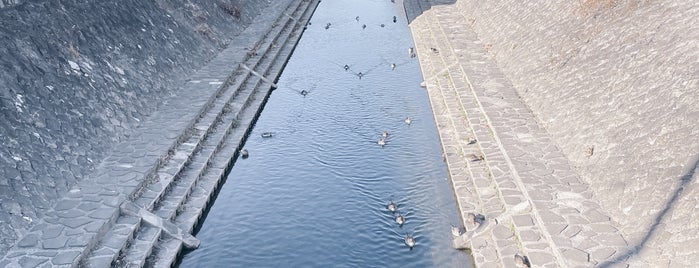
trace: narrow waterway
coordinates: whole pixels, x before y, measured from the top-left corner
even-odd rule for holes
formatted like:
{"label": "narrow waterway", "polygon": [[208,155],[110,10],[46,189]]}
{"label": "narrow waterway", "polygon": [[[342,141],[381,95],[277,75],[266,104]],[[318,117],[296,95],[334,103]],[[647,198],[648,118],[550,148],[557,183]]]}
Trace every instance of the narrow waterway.
{"label": "narrow waterway", "polygon": [[[380,0],[323,0],[287,66],[245,145],[250,155],[248,159],[238,159],[197,235],[202,247],[186,254],[180,263],[180,267],[469,267],[471,262],[468,254],[452,249],[450,224],[458,224],[458,217],[426,92],[420,87],[421,77],[417,59],[409,56],[408,50],[413,44],[400,1]],[[403,242],[407,234],[415,236],[416,244],[412,251]],[[399,206],[395,215],[385,207],[392,200]],[[384,131],[388,132],[385,147],[378,145]],[[406,218],[402,227],[394,219],[399,213]],[[408,116],[412,121],[409,126],[405,121]],[[273,137],[262,137],[267,131]]]}

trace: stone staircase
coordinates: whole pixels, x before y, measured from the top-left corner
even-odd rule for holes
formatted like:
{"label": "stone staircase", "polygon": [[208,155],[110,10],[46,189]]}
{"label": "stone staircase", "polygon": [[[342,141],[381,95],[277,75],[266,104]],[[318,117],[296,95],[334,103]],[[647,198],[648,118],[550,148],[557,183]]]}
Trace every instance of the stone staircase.
{"label": "stone staircase", "polygon": [[[249,57],[242,62],[224,84],[207,111],[201,114],[185,140],[170,153],[168,159],[158,167],[155,177],[148,181],[121,206],[121,213],[114,226],[85,260],[86,266],[95,267],[115,266],[122,267],[169,267],[175,262],[182,247],[196,248],[199,242],[189,235],[199,221],[211,198],[242,146],[249,130],[274,86],[270,80],[265,77],[278,75],[289,57],[318,1],[292,0],[285,12],[274,22],[266,35],[252,48],[247,48]],[[200,80],[196,78],[188,83],[207,83],[206,77]],[[170,222],[175,222],[170,226],[162,226]]]}
{"label": "stone staircase", "polygon": [[429,10],[406,12],[410,14],[419,14],[410,25],[414,37],[426,88],[429,95],[454,190],[466,231],[454,239],[455,247],[471,249],[477,267],[514,267],[520,264],[514,255],[524,256],[530,267],[591,267],[611,260],[628,245],[615,224],[603,211],[587,185],[580,180],[566,159],[530,111],[487,52],[487,48],[469,28],[467,20],[460,11],[459,1],[442,4],[432,4]]}
{"label": "stone staircase", "polygon": [[162,107],[145,121],[132,137],[118,145],[90,176],[74,187],[51,208],[46,212],[45,216],[0,259],[0,267],[76,267],[145,266],[170,267],[183,247],[196,248],[199,242],[191,233],[207,207],[209,201],[230,167],[273,87],[273,83],[291,54],[319,1],[315,0],[283,0],[270,3],[267,11],[257,16],[254,23],[236,37],[236,41],[190,78],[178,95],[164,101]]}

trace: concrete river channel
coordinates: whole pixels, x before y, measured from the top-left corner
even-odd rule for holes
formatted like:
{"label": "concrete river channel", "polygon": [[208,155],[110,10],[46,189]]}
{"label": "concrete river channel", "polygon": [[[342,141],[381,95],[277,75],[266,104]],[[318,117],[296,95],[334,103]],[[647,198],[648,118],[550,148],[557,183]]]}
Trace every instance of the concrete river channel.
{"label": "concrete river channel", "polygon": [[[278,87],[271,95],[245,144],[249,157],[237,160],[196,235],[201,241],[201,248],[185,253],[179,263],[179,267],[471,267],[470,255],[452,248],[451,224],[460,224],[427,95],[421,86],[421,76],[417,59],[409,56],[409,49],[413,44],[402,5],[386,0],[325,0],[320,3],[294,53],[277,82]],[[415,246],[411,250],[405,243],[406,234],[415,237]],[[391,200],[398,206],[395,214],[386,208]],[[388,133],[384,146],[378,145],[384,131]],[[395,220],[398,215],[404,216],[405,222],[401,227]]]}

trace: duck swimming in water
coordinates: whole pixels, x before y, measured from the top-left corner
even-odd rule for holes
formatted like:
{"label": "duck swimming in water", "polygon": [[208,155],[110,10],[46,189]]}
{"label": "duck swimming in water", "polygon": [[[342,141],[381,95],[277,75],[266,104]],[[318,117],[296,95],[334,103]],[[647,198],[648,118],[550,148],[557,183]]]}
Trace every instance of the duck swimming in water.
{"label": "duck swimming in water", "polygon": [[412,121],[413,120],[409,117],[408,117],[404,120],[405,124],[410,125],[411,125]]}
{"label": "duck swimming in water", "polygon": [[404,240],[405,244],[412,250],[412,249],[415,245],[415,240],[413,236],[405,234],[407,235],[406,236]]}
{"label": "duck swimming in water", "polygon": [[271,138],[273,135],[273,133],[271,132],[263,132],[261,135],[262,138]]}
{"label": "duck swimming in water", "polygon": [[391,66],[391,70],[395,70],[396,66],[396,64],[395,63],[391,63],[390,68]]}
{"label": "duck swimming in water", "polygon": [[363,24],[362,27],[362,29],[365,29],[367,27],[366,24]]}
{"label": "duck swimming in water", "polygon": [[248,153],[247,149],[242,149],[241,151],[240,149],[240,154],[243,159],[248,158],[249,156],[249,151]]}
{"label": "duck swimming in water", "polygon": [[306,96],[309,92],[306,90],[301,90],[300,93],[301,95]]}
{"label": "duck swimming in water", "polygon": [[391,202],[387,205],[387,209],[392,212],[395,213],[397,209],[397,205],[392,201],[389,201]]}
{"label": "duck swimming in water", "polygon": [[399,225],[399,227],[403,227],[402,226],[405,222],[405,217],[400,214],[398,214],[395,219],[395,220]]}
{"label": "duck swimming in water", "polygon": [[386,139],[388,137],[389,133],[387,131],[383,131],[382,134],[381,133],[382,138]]}
{"label": "duck swimming in water", "polygon": [[397,17],[395,16],[393,16],[393,22],[396,23],[397,21]]}
{"label": "duck swimming in water", "polygon": [[350,66],[349,65],[344,65],[344,67],[342,67],[346,70],[344,71],[348,71],[350,68]]}

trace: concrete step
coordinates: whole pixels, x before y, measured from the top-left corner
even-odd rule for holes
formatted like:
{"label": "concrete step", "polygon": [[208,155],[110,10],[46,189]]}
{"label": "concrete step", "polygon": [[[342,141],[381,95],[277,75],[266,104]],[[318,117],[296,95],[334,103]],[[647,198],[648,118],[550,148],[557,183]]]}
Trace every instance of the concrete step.
{"label": "concrete step", "polygon": [[[227,84],[225,88],[219,92],[204,115],[200,117],[191,131],[189,137],[174,150],[164,164],[158,170],[156,180],[145,185],[140,192],[132,194],[135,198],[134,204],[147,210],[153,210],[165,197],[167,193],[172,192],[171,196],[177,196],[181,199],[185,199],[192,185],[196,183],[197,175],[203,173],[211,156],[215,153],[215,148],[202,149],[205,140],[213,140],[215,144],[220,142],[235,122],[238,116],[236,111],[248,103],[253,90],[245,86],[251,83],[259,84],[260,78],[250,76],[249,72],[237,70],[236,74],[240,75]],[[289,17],[282,15],[277,23],[273,24],[267,36],[272,39],[258,41],[257,54],[248,58],[245,63],[254,69],[261,66],[260,64],[276,58],[280,50],[274,46],[274,42],[286,42],[290,31],[285,29],[286,27],[277,27],[281,21],[284,25],[288,25]],[[123,236],[115,236],[110,232],[102,239],[109,240],[123,240],[124,248],[114,252],[112,260],[116,260],[121,251],[125,250],[131,238]],[[174,215],[182,200],[163,203],[166,208],[170,203],[175,208],[169,210],[170,218]],[[175,190],[181,192],[173,192],[174,183],[182,177],[189,177],[188,181]],[[198,170],[195,175],[183,174],[186,170]],[[301,0],[296,5],[292,2],[289,8],[298,9]],[[224,121],[223,131],[214,131]],[[202,155],[197,161],[193,161],[193,156]],[[93,258],[95,254],[90,254],[88,259]],[[100,259],[104,259],[104,255],[100,255]],[[262,65],[270,66],[269,62]],[[228,119],[222,119],[225,115]],[[188,182],[190,186],[185,186]]]}
{"label": "concrete step", "polygon": [[161,238],[162,228],[147,225],[143,225],[138,231],[136,236],[131,242],[128,248],[124,253],[124,257],[117,267],[142,267],[145,265],[146,259],[152,252],[152,245],[156,243]]}
{"label": "concrete step", "polygon": [[[231,129],[230,135],[220,147],[219,151],[210,163],[211,167],[202,175],[183,205],[176,211],[180,211],[175,218],[175,224],[184,231],[192,232],[198,223],[217,189],[220,185],[242,145],[254,121],[261,111],[264,103],[271,90],[262,84],[257,86],[267,90],[260,90],[255,92],[249,107],[255,107],[251,109],[244,109],[238,127]],[[173,251],[172,248],[182,248],[180,241],[164,236],[157,246],[149,260],[148,266],[157,267],[169,267],[177,256],[178,252]],[[267,73],[278,75],[281,71],[285,62],[291,56],[291,51],[300,37],[300,32],[297,31],[293,42],[284,42],[283,53],[279,54],[280,59]],[[319,1],[310,1],[303,9],[292,14],[301,13],[299,21],[308,21]]]}
{"label": "concrete step", "polygon": [[[221,114],[216,120],[215,125],[200,143],[198,151],[190,158],[187,166],[178,173],[176,179],[172,181],[168,191],[161,196],[154,210],[155,214],[166,220],[174,218],[201,176],[208,171],[211,161],[218,151],[224,141],[229,140],[228,135],[232,129],[236,126],[240,113],[250,109],[245,109],[251,101],[264,100],[272,87],[264,79],[251,77],[241,84],[237,95],[230,104],[226,104],[228,109]],[[284,46],[270,46],[262,49],[266,50],[255,71],[264,74],[270,73],[270,66],[281,66],[276,60],[281,55],[286,59],[290,54],[281,50],[290,48]],[[264,42],[286,44],[290,35],[295,32],[296,23],[286,19],[272,42]],[[217,155],[230,158],[235,155],[235,151],[227,151]],[[307,5],[297,5],[296,10],[305,10]],[[140,257],[137,262],[128,264],[138,266],[142,265]],[[224,175],[220,168],[217,172],[219,179]],[[261,103],[256,103],[252,106],[261,109]],[[244,133],[248,131],[249,124],[246,124],[245,130],[240,132]],[[281,70],[273,70],[272,74],[277,73]],[[146,247],[149,245],[143,244],[138,247]],[[266,89],[259,94],[260,89]],[[243,137],[236,139],[242,141]],[[299,13],[295,10],[292,14]],[[299,4],[305,2],[299,0]],[[131,251],[130,247],[127,252]]]}
{"label": "concrete step", "polygon": [[113,266],[122,249],[128,245],[133,239],[135,233],[141,226],[141,218],[130,216],[123,216],[118,218],[111,229],[107,233],[97,246],[91,251],[90,257],[83,261],[83,266],[90,267],[108,267]]}

